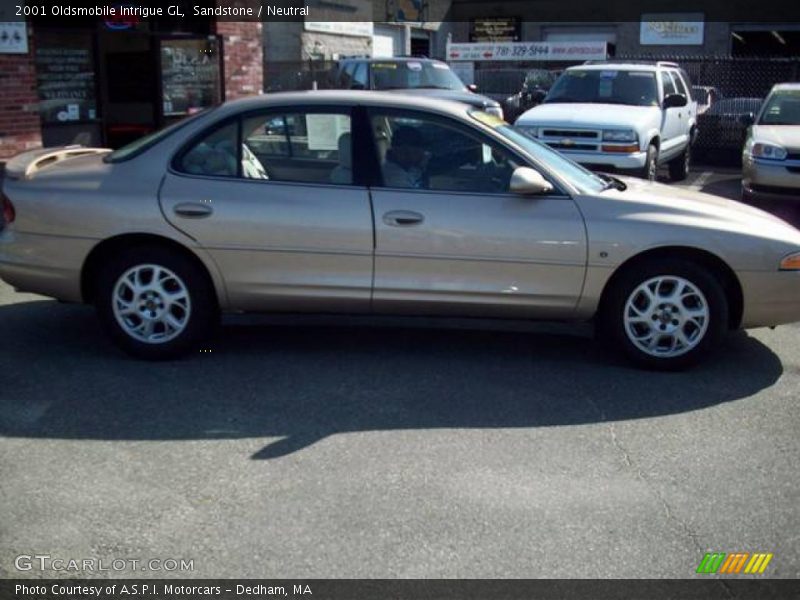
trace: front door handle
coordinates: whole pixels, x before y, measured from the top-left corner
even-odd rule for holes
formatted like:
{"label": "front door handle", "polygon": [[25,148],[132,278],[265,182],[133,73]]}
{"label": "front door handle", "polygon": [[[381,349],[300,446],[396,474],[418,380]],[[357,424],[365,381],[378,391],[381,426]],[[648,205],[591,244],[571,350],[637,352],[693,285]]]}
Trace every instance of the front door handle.
{"label": "front door handle", "polygon": [[409,226],[416,225],[423,222],[424,218],[422,214],[413,211],[401,210],[387,212],[383,216],[383,221],[386,225],[393,226]]}
{"label": "front door handle", "polygon": [[174,213],[179,216],[189,218],[204,218],[209,216],[213,213],[213,209],[209,204],[191,203],[182,203],[176,205],[173,210]]}

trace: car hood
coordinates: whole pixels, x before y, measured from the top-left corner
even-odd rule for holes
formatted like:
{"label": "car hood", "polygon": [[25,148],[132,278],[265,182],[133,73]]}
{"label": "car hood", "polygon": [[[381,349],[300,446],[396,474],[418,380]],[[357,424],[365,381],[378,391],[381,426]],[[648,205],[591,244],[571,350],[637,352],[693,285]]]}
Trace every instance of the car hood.
{"label": "car hood", "polygon": [[777,242],[795,244],[800,249],[800,231],[778,217],[744,203],[697,191],[659,183],[653,183],[633,177],[616,177],[625,183],[627,187],[625,191],[612,190],[602,193],[603,197],[620,201],[616,211],[612,211],[614,218],[647,221],[667,226],[690,227],[708,232],[729,232],[770,239]]}
{"label": "car hood", "polygon": [[768,142],[773,143],[790,148],[800,148],[800,125],[754,125],[752,129],[752,138],[760,142]]}
{"label": "car hood", "polygon": [[500,106],[499,102],[485,96],[466,91],[424,88],[416,89],[405,89],[387,90],[396,93],[412,94],[416,96],[421,96],[446,99],[468,104],[477,108],[494,107]]}
{"label": "car hood", "polygon": [[521,115],[517,121],[516,125],[528,125],[532,126],[555,125],[584,128],[596,128],[600,126],[625,127],[634,127],[639,124],[648,122],[660,113],[660,109],[655,106],[640,106],[594,103],[545,103],[532,108]]}

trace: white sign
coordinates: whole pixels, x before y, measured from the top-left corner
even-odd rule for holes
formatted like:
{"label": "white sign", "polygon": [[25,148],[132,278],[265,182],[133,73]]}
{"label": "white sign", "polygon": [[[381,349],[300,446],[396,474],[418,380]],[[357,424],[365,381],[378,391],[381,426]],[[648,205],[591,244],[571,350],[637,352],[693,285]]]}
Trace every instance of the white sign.
{"label": "white sign", "polygon": [[344,115],[330,114],[306,114],[307,141],[309,150],[338,150],[338,141],[341,135],[350,131],[350,118]]}
{"label": "white sign", "polygon": [[316,22],[306,21],[304,25],[305,30],[333,34],[366,37],[371,37],[373,34],[373,23],[365,21],[361,22],[328,21],[320,22]]}
{"label": "white sign", "polygon": [[603,41],[576,41],[574,42],[524,42],[450,43],[447,47],[447,60],[452,61],[563,61],[600,60],[607,58],[607,43]]}
{"label": "white sign", "polygon": [[0,54],[28,54],[27,30],[25,21],[18,22],[0,22]]}
{"label": "white sign", "polygon": [[679,14],[669,13],[661,14],[643,14],[640,29],[640,45],[702,45],[704,36],[703,13],[685,13]]}

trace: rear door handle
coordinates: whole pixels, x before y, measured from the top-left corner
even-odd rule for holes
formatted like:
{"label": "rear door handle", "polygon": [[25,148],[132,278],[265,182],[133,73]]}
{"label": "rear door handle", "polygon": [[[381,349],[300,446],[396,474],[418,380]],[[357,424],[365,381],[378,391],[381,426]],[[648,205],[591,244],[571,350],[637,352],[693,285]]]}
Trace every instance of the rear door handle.
{"label": "rear door handle", "polygon": [[387,212],[383,216],[383,221],[386,225],[393,226],[412,226],[423,222],[424,218],[422,214],[413,211],[401,210]]}
{"label": "rear door handle", "polygon": [[193,203],[182,203],[176,205],[173,209],[173,211],[176,215],[188,218],[204,218],[209,216],[214,212],[211,206],[207,204]]}

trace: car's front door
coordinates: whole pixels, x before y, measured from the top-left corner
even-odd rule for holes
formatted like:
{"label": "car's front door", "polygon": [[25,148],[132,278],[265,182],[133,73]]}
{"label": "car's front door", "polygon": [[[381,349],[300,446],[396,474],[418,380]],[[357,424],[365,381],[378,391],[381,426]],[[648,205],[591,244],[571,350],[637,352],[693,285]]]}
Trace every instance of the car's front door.
{"label": "car's front door", "polygon": [[329,310],[368,311],[372,284],[373,230],[368,189],[353,183],[349,110],[295,108],[251,114],[235,119],[199,136],[177,157],[161,188],[160,199],[165,216],[175,227],[197,240],[211,255],[223,274],[232,308],[247,310]]}
{"label": "car's front door", "polygon": [[524,161],[480,131],[460,124],[453,119],[414,112],[371,110],[370,123],[377,144],[382,181],[371,188],[376,230],[374,305],[376,311],[405,313],[535,317],[569,317],[580,295],[584,279],[586,259],[586,240],[583,220],[572,198],[562,193],[528,197],[509,193],[509,180],[513,169]]}

